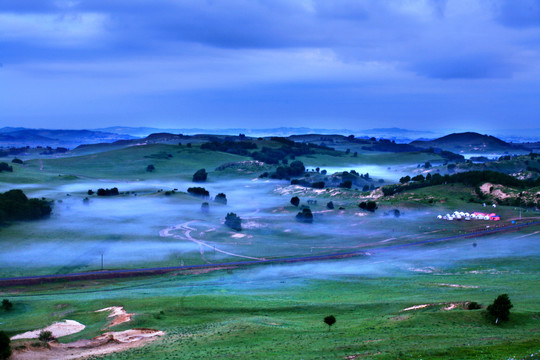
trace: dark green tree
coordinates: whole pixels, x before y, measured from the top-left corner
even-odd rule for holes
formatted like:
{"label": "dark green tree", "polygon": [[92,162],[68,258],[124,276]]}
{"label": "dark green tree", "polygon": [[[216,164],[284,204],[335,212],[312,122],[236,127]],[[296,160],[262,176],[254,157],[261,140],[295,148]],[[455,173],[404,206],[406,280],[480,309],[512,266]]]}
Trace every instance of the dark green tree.
{"label": "dark green tree", "polygon": [[495,319],[495,323],[498,323],[500,321],[507,321],[509,318],[510,310],[513,306],[507,294],[501,294],[496,298],[492,304],[487,307],[487,311],[490,316]]}
{"label": "dark green tree", "polygon": [[7,359],[11,356],[12,352],[10,344],[10,338],[2,331],[0,331],[0,359],[4,360]]}
{"label": "dark green tree", "polygon": [[205,169],[199,169],[193,176],[193,182],[205,182],[207,179],[207,173]]}
{"label": "dark green tree", "polygon": [[241,218],[236,215],[236,214],[231,212],[226,215],[225,221],[225,225],[232,229],[237,231],[241,231],[242,230],[241,223]]}
{"label": "dark green tree", "polygon": [[2,300],[2,304],[1,306],[4,310],[9,311],[13,308],[13,304],[10,300],[6,299],[4,299]]}
{"label": "dark green tree", "polygon": [[301,212],[299,212],[296,216],[296,220],[300,222],[307,223],[312,223],[313,221],[313,215],[310,209],[311,208],[306,207],[304,208],[303,208]]}
{"label": "dark green tree", "polygon": [[201,211],[204,213],[209,213],[209,211],[210,207],[208,202],[203,202],[201,205]]}
{"label": "dark green tree", "polygon": [[214,200],[215,202],[224,204],[225,206],[227,203],[227,199],[225,194],[224,193],[221,193],[217,194]]}
{"label": "dark green tree", "polygon": [[300,199],[296,196],[295,196],[291,198],[290,203],[295,206],[297,207],[299,205],[300,201]]}
{"label": "dark green tree", "polygon": [[300,161],[296,160],[296,161],[291,162],[290,166],[289,164],[290,170],[290,174],[293,176],[299,176],[303,174],[305,170],[305,168],[304,164]]}
{"label": "dark green tree", "polygon": [[324,318],[324,322],[329,326],[329,331],[331,331],[331,326],[336,323],[336,318],[332,315],[331,315]]}

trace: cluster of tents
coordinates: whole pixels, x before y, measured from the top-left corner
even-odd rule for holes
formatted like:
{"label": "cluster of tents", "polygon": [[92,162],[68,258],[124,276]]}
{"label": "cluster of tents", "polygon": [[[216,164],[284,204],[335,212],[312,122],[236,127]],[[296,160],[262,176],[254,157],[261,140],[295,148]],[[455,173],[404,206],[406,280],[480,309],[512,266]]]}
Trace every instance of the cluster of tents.
{"label": "cluster of tents", "polygon": [[494,213],[491,213],[473,212],[474,213],[456,211],[451,214],[442,215],[438,215],[437,218],[440,219],[452,221],[455,220],[464,220],[468,221],[473,220],[500,221],[501,220],[500,216]]}

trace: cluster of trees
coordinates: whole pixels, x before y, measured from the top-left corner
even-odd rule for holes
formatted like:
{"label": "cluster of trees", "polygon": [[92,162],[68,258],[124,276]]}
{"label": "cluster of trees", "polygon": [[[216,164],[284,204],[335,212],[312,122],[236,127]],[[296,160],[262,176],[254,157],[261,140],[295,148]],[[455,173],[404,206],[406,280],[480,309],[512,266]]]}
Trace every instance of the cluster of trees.
{"label": "cluster of trees", "polygon": [[370,151],[393,152],[408,152],[419,151],[423,150],[409,144],[395,144],[395,140],[381,139],[377,142],[376,140],[371,146],[363,146],[362,149],[365,150]]}
{"label": "cluster of trees", "polygon": [[12,163],[20,164],[22,165],[24,163],[23,160],[22,160],[18,158],[14,158],[12,161]]}
{"label": "cluster of trees", "polygon": [[[40,155],[51,155],[59,153],[64,153],[68,151],[69,151],[69,149],[62,147],[58,147],[55,149],[49,146],[48,145],[45,149],[45,151],[40,152]],[[40,148],[39,145],[38,148]]]}
{"label": "cluster of trees", "polygon": [[499,172],[485,170],[487,171],[472,171],[459,173],[451,175],[429,174],[425,177],[421,174],[414,177],[407,176],[400,179],[401,185],[391,185],[382,187],[383,194],[387,196],[409,190],[435,185],[451,183],[463,183],[463,184],[477,187],[486,182],[520,188],[526,188],[540,186],[540,178],[533,180],[532,179],[520,180],[512,176]]}
{"label": "cluster of trees", "polygon": [[365,202],[360,202],[358,206],[363,210],[365,210],[371,212],[375,212],[375,211],[378,207],[375,201],[369,201]]}
{"label": "cluster of trees", "polygon": [[6,157],[10,155],[17,155],[26,152],[26,150],[30,149],[30,146],[25,146],[27,147],[19,147],[21,148],[14,147],[3,150],[0,150],[0,157]]}
{"label": "cluster of trees", "polygon": [[10,190],[4,193],[0,193],[0,223],[7,221],[12,221],[35,220],[48,216],[52,210],[50,203],[43,198],[39,199],[33,198],[29,200],[22,190],[17,189],[13,190]]}
{"label": "cluster of trees", "polygon": [[308,143],[297,143],[288,139],[280,137],[272,137],[271,140],[283,144],[280,148],[274,148],[264,147],[259,151],[253,152],[251,155],[253,159],[264,162],[268,164],[278,164],[289,157],[292,161],[297,156],[306,155],[315,153],[315,149],[323,149],[327,150],[331,149],[325,146]]}
{"label": "cluster of trees", "polygon": [[187,189],[187,192],[191,195],[204,198],[206,199],[207,198],[211,195],[210,194],[205,188],[201,187],[191,187]]}
{"label": "cluster of trees", "polygon": [[248,150],[253,150],[258,148],[256,144],[252,142],[246,141],[235,141],[227,140],[223,141],[215,140],[210,142],[204,143],[201,145],[201,149],[224,152],[238,155],[249,156],[250,154]]}
{"label": "cluster of trees", "polygon": [[225,218],[225,225],[230,228],[237,231],[241,231],[242,229],[241,222],[241,218],[234,213],[232,212],[227,214]]}
{"label": "cluster of trees", "polygon": [[12,172],[13,170],[12,166],[9,166],[9,164],[5,162],[0,162],[0,172],[4,171],[8,172]]}
{"label": "cluster of trees", "polygon": [[114,196],[119,195],[119,191],[118,188],[114,187],[110,189],[106,188],[107,189],[99,188],[97,191],[97,195],[100,196]]}
{"label": "cluster of trees", "polygon": [[207,179],[207,175],[208,175],[205,169],[203,168],[204,169],[200,169],[194,173],[193,178],[193,182],[205,182]]}
{"label": "cluster of trees", "polygon": [[279,166],[274,173],[270,174],[270,178],[275,179],[289,179],[292,177],[297,177],[303,175],[305,171],[305,166],[301,161],[295,160],[290,163],[289,165],[285,166]]}

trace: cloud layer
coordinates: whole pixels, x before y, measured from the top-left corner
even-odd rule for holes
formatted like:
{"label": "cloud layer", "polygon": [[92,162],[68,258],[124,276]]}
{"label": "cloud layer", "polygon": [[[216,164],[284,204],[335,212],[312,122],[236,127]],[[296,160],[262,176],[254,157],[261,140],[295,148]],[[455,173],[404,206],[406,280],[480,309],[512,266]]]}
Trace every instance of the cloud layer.
{"label": "cloud layer", "polygon": [[272,119],[276,125],[319,126],[331,121],[332,127],[367,128],[374,124],[428,129],[441,121],[463,129],[473,122],[479,130],[508,127],[508,122],[518,120],[523,128],[534,128],[540,114],[535,100],[540,96],[540,0],[451,0],[367,1],[339,0],[254,1],[250,0],[216,1],[184,1],[158,0],[150,2],[119,0],[54,1],[6,0],[0,4],[0,88],[5,94],[0,99],[0,115],[10,125],[53,127],[88,127],[89,122],[98,126],[114,124],[186,126],[202,121],[209,127],[251,126],[264,127],[261,122]]}

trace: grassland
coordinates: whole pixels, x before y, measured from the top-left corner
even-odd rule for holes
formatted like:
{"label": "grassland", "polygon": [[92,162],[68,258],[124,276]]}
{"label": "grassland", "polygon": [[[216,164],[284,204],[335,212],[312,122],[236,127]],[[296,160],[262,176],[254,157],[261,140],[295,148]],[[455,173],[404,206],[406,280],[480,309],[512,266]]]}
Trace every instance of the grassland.
{"label": "grassland", "polygon": [[[498,212],[506,224],[520,216],[516,207],[484,208],[480,202],[470,202],[474,189],[456,183],[413,190],[377,200],[379,208],[374,214],[359,210],[357,202],[373,198],[373,194],[344,189],[322,190],[292,186],[286,181],[256,179],[258,168],[214,170],[223,163],[252,160],[245,157],[184,146],[151,144],[80,156],[26,160],[24,166],[14,164],[14,173],[0,173],[1,190],[21,187],[30,195],[55,200],[52,218],[32,223],[16,223],[0,228],[0,277],[99,270],[101,254],[105,254],[105,268],[114,269],[239,261],[248,257],[283,257],[365,249],[367,254],[358,258],[300,264],[280,264],[229,269],[202,274],[173,274],[135,279],[62,282],[30,287],[0,288],[0,298],[8,298],[15,304],[11,312],[0,311],[0,329],[12,335],[66,319],[78,320],[88,327],[82,332],[59,339],[62,343],[97,336],[108,320],[94,310],[119,305],[136,314],[132,322],[121,324],[116,330],[138,327],[164,330],[167,335],[145,347],[103,357],[107,359],[329,359],[480,359],[539,358],[540,349],[540,277],[539,226],[496,235],[381,251],[371,250],[473,231],[495,223],[436,220],[436,215],[458,210]],[[310,167],[360,167],[368,165],[405,174],[424,161],[440,161],[436,155],[423,153],[372,153],[355,156],[323,154],[298,158]],[[487,305],[500,293],[508,293],[514,305],[509,322],[493,326],[483,310],[464,310],[466,302],[475,301]],[[202,199],[185,194],[188,186],[205,186],[213,196],[221,191],[227,194],[227,206],[210,201],[210,213],[201,212]],[[313,224],[299,224],[294,217],[299,210],[288,202],[293,195],[299,195],[302,203],[309,204],[316,217]],[[243,218],[243,231],[239,233],[222,226],[226,213],[235,212]],[[87,189],[118,186],[123,195],[107,198],[87,195]],[[191,177],[200,167],[210,172],[205,184],[192,184]],[[330,332],[322,320],[332,313],[338,320]],[[538,218],[538,212],[523,210],[522,219]],[[384,214],[399,208],[400,218]],[[335,210],[325,208],[330,199],[335,203]],[[404,311],[408,307],[428,304],[420,309]],[[145,170],[150,163],[157,167],[153,173]]]}
{"label": "grassland", "polygon": [[[257,277],[253,275],[269,270],[261,267],[193,276],[172,276],[116,282],[104,281],[91,284],[60,284],[49,287],[7,290],[13,294],[3,294],[15,303],[13,312],[0,314],[0,322],[9,323],[10,333],[14,334],[66,318],[77,320],[88,326],[83,332],[61,339],[66,342],[98,335],[101,328],[105,326],[105,316],[92,311],[108,306],[120,305],[137,314],[132,322],[120,326],[118,330],[136,327],[149,327],[166,331],[166,336],[146,347],[104,357],[108,359],[206,359],[210,358],[265,359],[342,359],[348,356],[372,359],[479,359],[536,358],[540,353],[538,329],[540,313],[538,305],[538,287],[531,287],[538,279],[538,258],[509,257],[488,261],[480,259],[459,261],[432,269],[432,273],[402,270],[377,276],[354,273],[330,276],[313,268],[309,271],[302,267],[280,275],[273,274]],[[462,303],[475,300],[486,305],[502,292],[509,293],[515,306],[509,322],[495,326],[485,316],[484,310],[463,310]],[[330,332],[321,319],[330,314],[336,315],[337,321]],[[421,304],[431,304],[425,308],[407,311],[402,309]],[[458,305],[454,310],[443,310],[452,303]],[[331,263],[320,265],[337,266],[341,263]],[[356,266],[362,267],[363,263],[360,259]]]}

